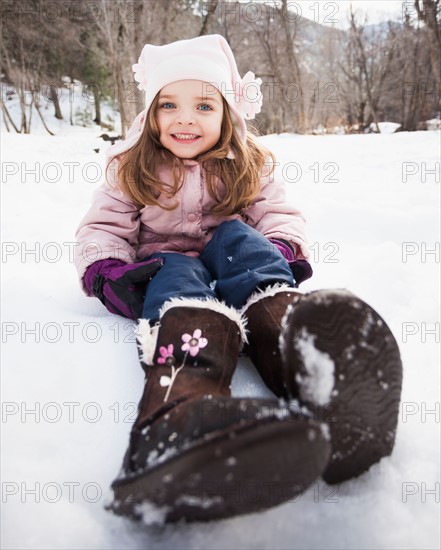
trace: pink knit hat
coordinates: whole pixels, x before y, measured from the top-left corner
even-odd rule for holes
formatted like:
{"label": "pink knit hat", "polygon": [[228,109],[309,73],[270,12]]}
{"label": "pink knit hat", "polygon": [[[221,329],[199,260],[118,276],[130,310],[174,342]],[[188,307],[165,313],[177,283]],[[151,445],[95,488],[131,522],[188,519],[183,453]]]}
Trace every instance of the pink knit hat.
{"label": "pink knit hat", "polygon": [[[160,46],[148,44],[144,46],[138,61],[133,67],[135,80],[139,83],[138,88],[146,93],[145,110],[137,116],[128,133],[125,140],[109,148],[109,154],[117,155],[133,146],[140,137],[146,121],[146,114],[156,95],[164,86],[179,80],[201,80],[217,88],[229,105],[239,136],[246,143],[247,131],[245,120],[252,119],[260,112],[262,104],[262,94],[260,88],[262,81],[249,71],[241,79],[233,53],[227,41],[220,35],[205,35],[193,39],[183,40]],[[210,86],[206,86],[205,93],[210,96]]]}

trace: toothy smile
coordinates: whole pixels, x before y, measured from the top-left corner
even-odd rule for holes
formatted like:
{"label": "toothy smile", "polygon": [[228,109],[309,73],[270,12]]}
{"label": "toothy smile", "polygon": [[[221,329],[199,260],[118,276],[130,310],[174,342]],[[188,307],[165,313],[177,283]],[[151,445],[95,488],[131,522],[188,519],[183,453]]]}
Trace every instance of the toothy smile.
{"label": "toothy smile", "polygon": [[172,134],[173,137],[179,140],[193,140],[198,138],[201,136],[194,134]]}

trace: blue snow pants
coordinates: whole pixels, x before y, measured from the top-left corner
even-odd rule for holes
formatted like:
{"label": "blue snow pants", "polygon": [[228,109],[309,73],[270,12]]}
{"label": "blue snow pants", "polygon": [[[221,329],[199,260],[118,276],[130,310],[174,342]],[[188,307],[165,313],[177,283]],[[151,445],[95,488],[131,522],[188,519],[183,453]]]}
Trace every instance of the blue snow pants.
{"label": "blue snow pants", "polygon": [[174,297],[203,299],[207,298],[218,299],[235,308],[241,308],[254,291],[274,283],[286,283],[294,287],[294,279],[288,263],[278,249],[266,238],[256,230],[239,220],[222,222],[214,232],[212,238],[198,258],[176,253],[160,253],[149,256],[142,261],[155,257],[162,257],[165,263],[148,284],[143,309],[143,318],[149,319],[153,322],[159,320],[159,310],[166,301]]}

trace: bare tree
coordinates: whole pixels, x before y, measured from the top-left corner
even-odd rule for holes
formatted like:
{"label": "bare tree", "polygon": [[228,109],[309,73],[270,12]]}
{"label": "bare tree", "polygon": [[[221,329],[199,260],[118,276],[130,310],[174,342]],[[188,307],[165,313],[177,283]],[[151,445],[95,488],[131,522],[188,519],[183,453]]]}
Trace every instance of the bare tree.
{"label": "bare tree", "polygon": [[416,9],[419,21],[423,22],[426,26],[429,38],[430,50],[430,59],[432,71],[432,77],[438,100],[438,110],[441,110],[441,96],[440,92],[441,80],[441,4],[440,0],[414,0],[414,4]]}
{"label": "bare tree", "polygon": [[208,30],[210,21],[214,16],[219,6],[219,0],[212,0],[211,2],[207,3],[203,1],[199,4],[201,11],[201,25],[199,35],[200,36],[208,34]]}
{"label": "bare tree", "polygon": [[[400,131],[416,131],[420,116],[422,104],[420,100],[419,85],[420,80],[430,67],[425,61],[425,51],[422,33],[418,23],[415,27],[408,14],[406,14],[403,27],[401,32],[397,38],[397,56],[394,65],[391,70],[390,79],[394,85],[394,90],[385,99],[385,103],[393,108],[397,103],[399,106],[399,120],[401,124]],[[401,98],[397,98],[397,90],[401,90]]]}
{"label": "bare tree", "polygon": [[63,118],[59,101],[60,89],[63,85],[62,76],[69,74],[78,64],[84,50],[79,38],[78,26],[70,20],[68,15],[62,12],[53,13],[54,3],[49,0],[28,0],[28,10],[22,12],[14,6],[6,6],[2,19],[3,38],[0,56],[4,82],[15,88],[19,98],[21,114],[20,125],[11,124],[20,132],[28,133],[31,131],[32,111],[35,108],[46,130],[52,134],[43,116],[41,106],[43,102],[50,103],[54,106],[54,115],[59,121]]}
{"label": "bare tree", "polygon": [[418,15],[418,19],[424,23],[429,31],[430,43],[430,56],[432,67],[433,76],[434,80],[438,82],[441,80],[440,76],[441,66],[440,62],[441,50],[441,4],[440,0],[414,0],[415,7]]}
{"label": "bare tree", "polygon": [[[13,13],[4,13],[2,20],[4,39],[1,44],[1,69],[5,74],[9,85],[13,87],[19,98],[20,111],[21,115],[20,125],[12,125],[20,133],[30,133],[32,114],[32,107],[35,101],[35,94],[39,93],[44,55],[42,42],[34,21],[35,17],[20,18]],[[9,113],[8,119],[12,122],[12,118]],[[4,104],[3,110],[7,109]]]}
{"label": "bare tree", "polygon": [[[296,52],[297,29],[298,30],[297,18],[291,21],[288,10],[287,0],[282,0],[281,10],[276,11],[279,17],[284,34],[286,49],[286,57],[289,73],[289,84],[294,84],[296,88],[302,90],[302,82],[299,64]],[[297,104],[297,127],[299,132],[301,133],[305,131],[305,118],[303,102],[303,92],[300,100]]]}
{"label": "bare tree", "polygon": [[[290,131],[305,132],[305,120],[302,85],[302,76],[298,56],[297,19],[288,11],[289,5],[287,1],[283,0],[280,6],[274,6],[270,7],[263,5],[258,18],[241,20],[241,29],[246,38],[242,38],[242,42],[246,40],[246,48],[238,46],[239,60],[243,57],[249,65],[249,51],[253,51],[253,64],[255,73],[264,77],[266,98],[265,108],[267,121],[266,130],[280,133]],[[239,54],[242,49],[247,51],[246,57]]]}
{"label": "bare tree", "polygon": [[[323,124],[327,130],[329,125],[333,126],[343,126],[348,130],[355,125],[360,118],[360,112],[364,113],[361,117],[364,122],[364,115],[365,103],[360,95],[359,78],[353,78],[353,74],[347,69],[353,65],[352,58],[352,51],[347,47],[345,31],[336,28],[332,28],[325,32],[320,33],[318,42],[319,46],[316,63],[317,67],[314,71],[316,79],[314,86],[314,93],[310,98],[309,118],[312,125]],[[323,88],[320,87],[322,79],[324,81]]]}
{"label": "bare tree", "polygon": [[361,129],[368,126],[373,122],[379,132],[378,126],[381,98],[393,59],[396,54],[396,32],[393,25],[389,24],[386,29],[367,27],[366,17],[361,21],[354,12],[351,4],[349,18],[350,26],[345,48],[344,61],[340,62],[340,68],[344,76],[342,88],[349,116],[352,110],[351,105],[356,97],[356,107],[355,111],[357,122]]}

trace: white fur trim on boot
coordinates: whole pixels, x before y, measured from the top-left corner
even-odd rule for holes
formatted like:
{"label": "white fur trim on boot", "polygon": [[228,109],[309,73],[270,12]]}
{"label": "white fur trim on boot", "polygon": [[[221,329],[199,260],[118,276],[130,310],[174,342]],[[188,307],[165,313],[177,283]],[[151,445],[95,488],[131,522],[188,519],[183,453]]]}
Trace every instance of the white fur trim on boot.
{"label": "white fur trim on boot", "polygon": [[232,321],[236,323],[239,329],[242,343],[247,343],[246,324],[246,320],[242,315],[240,311],[232,307],[226,305],[225,303],[218,300],[209,298],[205,299],[193,298],[173,298],[166,302],[165,302],[160,311],[160,318],[170,309],[177,307],[187,307],[194,308],[209,309],[225,316]]}
{"label": "white fur trim on boot", "polygon": [[141,352],[141,361],[148,365],[152,364],[158,336],[159,324],[157,324],[152,327],[149,320],[145,319],[139,319],[138,324],[135,330],[136,337],[138,342],[138,346]]}
{"label": "white fur trim on boot", "polygon": [[241,314],[246,314],[247,309],[252,305],[267,297],[273,296],[279,293],[284,292],[293,292],[296,294],[302,294],[302,292],[297,289],[292,287],[285,283],[276,283],[273,285],[271,285],[262,290],[258,290],[251,295],[241,310]]}

